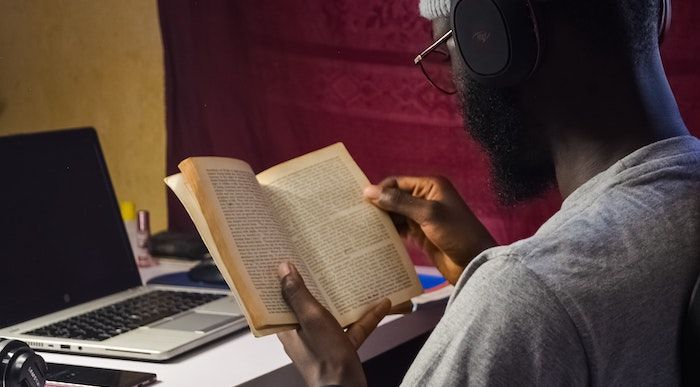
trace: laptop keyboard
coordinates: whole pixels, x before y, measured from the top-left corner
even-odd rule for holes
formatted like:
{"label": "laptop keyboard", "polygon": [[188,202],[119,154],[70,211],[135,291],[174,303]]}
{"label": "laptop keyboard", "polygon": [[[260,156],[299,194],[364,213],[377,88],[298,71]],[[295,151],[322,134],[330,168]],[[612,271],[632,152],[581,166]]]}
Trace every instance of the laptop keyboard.
{"label": "laptop keyboard", "polygon": [[210,294],[157,290],[135,297],[80,315],[45,326],[24,333],[29,335],[98,341],[102,341],[145,325],[224,297],[222,294]]}

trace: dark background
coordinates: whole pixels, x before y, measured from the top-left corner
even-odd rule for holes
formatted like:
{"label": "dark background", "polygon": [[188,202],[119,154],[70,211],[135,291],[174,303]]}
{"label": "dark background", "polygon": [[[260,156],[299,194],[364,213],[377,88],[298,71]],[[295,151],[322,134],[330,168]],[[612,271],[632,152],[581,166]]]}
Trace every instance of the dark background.
{"label": "dark background", "polygon": [[[500,243],[508,243],[529,236],[559,207],[561,200],[556,192],[526,204],[509,208],[498,205],[488,183],[488,165],[485,156],[465,133],[453,99],[432,88],[411,61],[432,40],[429,22],[418,15],[418,0],[377,0],[233,1],[159,0],[159,8],[165,53],[168,143],[167,165],[169,174],[177,172],[177,163],[188,156],[215,155],[239,158],[248,161],[256,172],[291,158],[339,141],[343,142],[372,182],[377,182],[387,175],[443,175],[450,178],[477,215]],[[693,0],[675,0],[673,4],[673,21],[662,50],[664,63],[686,124],[694,135],[700,134],[700,79],[698,75],[700,44],[697,25],[700,20],[700,4]],[[169,193],[169,225],[171,230],[193,230],[192,224],[180,203]],[[427,262],[413,251],[415,262]]]}

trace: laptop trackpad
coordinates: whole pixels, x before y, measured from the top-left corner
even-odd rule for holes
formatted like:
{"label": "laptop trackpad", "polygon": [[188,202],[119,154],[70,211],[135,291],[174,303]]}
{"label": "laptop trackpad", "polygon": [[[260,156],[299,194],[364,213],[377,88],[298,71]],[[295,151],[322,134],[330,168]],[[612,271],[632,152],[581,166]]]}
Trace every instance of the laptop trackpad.
{"label": "laptop trackpad", "polygon": [[149,327],[153,328],[185,331],[196,332],[207,332],[240,318],[240,316],[229,316],[213,314],[191,312],[179,316],[171,320],[167,320]]}

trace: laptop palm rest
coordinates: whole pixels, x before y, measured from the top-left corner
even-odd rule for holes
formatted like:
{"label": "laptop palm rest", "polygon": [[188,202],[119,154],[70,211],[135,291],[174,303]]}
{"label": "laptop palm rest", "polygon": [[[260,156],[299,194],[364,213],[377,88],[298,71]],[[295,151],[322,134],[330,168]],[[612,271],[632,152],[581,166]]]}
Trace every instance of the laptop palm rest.
{"label": "laptop palm rest", "polygon": [[220,327],[226,324],[231,323],[241,318],[239,317],[205,313],[199,313],[194,311],[180,315],[168,320],[148,326],[152,328],[174,330],[180,331],[199,332],[205,333]]}

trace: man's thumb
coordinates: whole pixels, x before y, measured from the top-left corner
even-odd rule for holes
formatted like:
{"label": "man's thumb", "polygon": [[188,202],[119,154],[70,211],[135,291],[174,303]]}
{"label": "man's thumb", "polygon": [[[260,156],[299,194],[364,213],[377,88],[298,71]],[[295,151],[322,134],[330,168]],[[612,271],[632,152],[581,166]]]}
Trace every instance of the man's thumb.
{"label": "man's thumb", "polygon": [[291,273],[293,266],[290,262],[285,261],[285,262],[280,263],[278,267],[278,278],[281,280],[286,276]]}
{"label": "man's thumb", "polygon": [[278,267],[278,276],[280,277],[282,294],[284,299],[298,318],[300,324],[304,325],[306,319],[317,316],[312,313],[317,311],[322,307],[309,291],[305,285],[303,279],[294,265],[289,262],[283,262]]}
{"label": "man's thumb", "polygon": [[283,298],[292,309],[296,311],[308,292],[303,281],[296,268],[291,262],[282,262],[278,267],[278,277],[280,278],[282,294]]}

